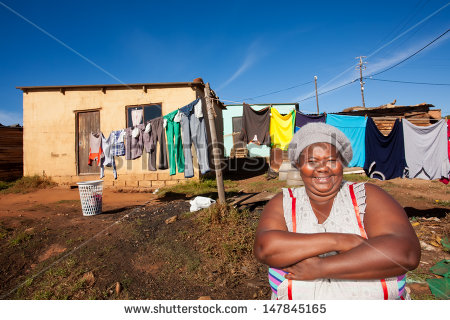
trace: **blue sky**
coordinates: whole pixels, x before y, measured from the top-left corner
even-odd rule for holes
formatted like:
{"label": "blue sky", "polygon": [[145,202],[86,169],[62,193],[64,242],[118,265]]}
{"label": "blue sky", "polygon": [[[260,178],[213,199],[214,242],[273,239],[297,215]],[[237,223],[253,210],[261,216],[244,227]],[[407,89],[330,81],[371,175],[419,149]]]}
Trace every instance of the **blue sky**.
{"label": "blue sky", "polygon": [[[310,98],[314,91],[314,75],[318,77],[319,93],[354,80],[360,73],[355,69],[357,56],[367,56],[367,75],[382,71],[414,53],[450,28],[450,2],[438,0],[378,1],[216,1],[199,2],[184,1],[24,1],[0,0],[0,124],[22,123],[22,93],[16,86],[75,85],[91,84],[181,82],[200,77],[210,84],[224,102],[272,103],[299,102],[301,111],[316,112],[315,98]],[[450,32],[429,47],[395,68],[374,77],[388,80],[450,84]],[[450,86],[409,84],[366,80],[365,91],[366,107],[375,107],[397,99],[397,105],[412,105],[424,102],[434,104],[445,115],[450,114]],[[319,96],[320,111],[336,112],[345,108],[362,104],[359,81]],[[254,97],[307,83],[309,84],[258,98]]]}

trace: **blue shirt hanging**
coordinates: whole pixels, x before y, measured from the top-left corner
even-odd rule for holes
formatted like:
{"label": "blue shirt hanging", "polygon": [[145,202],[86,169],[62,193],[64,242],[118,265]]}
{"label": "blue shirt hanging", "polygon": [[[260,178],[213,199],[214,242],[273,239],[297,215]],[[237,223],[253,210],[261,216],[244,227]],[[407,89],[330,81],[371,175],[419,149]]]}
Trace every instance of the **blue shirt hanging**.
{"label": "blue shirt hanging", "polygon": [[350,140],[353,151],[353,158],[348,166],[351,167],[363,167],[365,162],[365,134],[367,118],[360,116],[351,116],[341,115],[327,114],[326,123],[335,127],[342,131],[348,138]]}

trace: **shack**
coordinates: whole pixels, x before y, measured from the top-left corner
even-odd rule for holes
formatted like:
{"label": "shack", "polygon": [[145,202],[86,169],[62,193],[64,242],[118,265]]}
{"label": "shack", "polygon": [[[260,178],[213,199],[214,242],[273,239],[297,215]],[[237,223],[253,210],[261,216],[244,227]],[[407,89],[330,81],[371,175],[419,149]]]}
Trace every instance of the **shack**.
{"label": "shack", "polygon": [[[223,110],[223,130],[224,152],[224,156],[227,158],[234,155],[232,153],[233,146],[237,143],[242,127],[243,104],[231,104],[226,106],[226,110]],[[282,114],[286,114],[290,112],[294,109],[298,110],[298,103],[280,103],[276,104],[250,104],[251,108],[258,111],[270,106],[273,107]],[[271,149],[270,147],[263,145],[247,144],[248,153],[247,157],[262,157],[267,159],[270,157]]]}
{"label": "shack", "polygon": [[[99,130],[107,137],[111,131],[123,129],[132,126],[131,110],[143,109],[143,122],[165,115],[188,104],[198,98],[205,98],[205,86],[201,77],[190,82],[88,85],[43,86],[16,87],[23,91],[23,123],[25,129],[23,133],[23,175],[46,175],[59,184],[72,184],[82,181],[98,179],[100,170],[97,165],[89,166],[88,162],[90,133]],[[125,157],[116,157],[118,179],[114,179],[111,169],[106,167],[104,181],[105,186],[137,188],[158,188],[163,186],[176,184],[186,179],[183,173],[169,174],[169,170],[149,171],[147,166],[148,154],[144,151],[142,157],[134,160],[125,160]],[[214,99],[215,122],[217,132],[222,133],[222,111],[225,107],[218,99]],[[207,116],[206,103],[202,103],[208,139],[211,143],[210,129]],[[199,178],[196,153],[193,151],[195,169],[194,178]],[[221,134],[217,136],[219,144],[223,144],[223,138]],[[209,152],[211,160],[213,152]]]}
{"label": "shack", "polygon": [[0,181],[12,181],[22,177],[23,173],[23,127],[16,125],[5,126],[0,123]]}
{"label": "shack", "polygon": [[409,106],[405,106],[395,105],[396,99],[392,102],[378,107],[367,108],[359,107],[353,107],[345,109],[337,114],[343,115],[372,117],[377,127],[384,135],[388,135],[391,131],[396,119],[406,119],[415,125],[420,126],[428,126],[435,123],[441,119],[441,109],[435,109],[434,105],[425,103]]}

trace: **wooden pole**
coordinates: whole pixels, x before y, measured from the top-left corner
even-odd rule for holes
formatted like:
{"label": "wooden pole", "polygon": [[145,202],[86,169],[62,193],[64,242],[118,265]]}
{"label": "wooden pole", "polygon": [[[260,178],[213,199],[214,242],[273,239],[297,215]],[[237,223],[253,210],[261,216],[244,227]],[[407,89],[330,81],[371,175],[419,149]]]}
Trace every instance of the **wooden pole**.
{"label": "wooden pole", "polygon": [[359,56],[361,57],[356,57],[356,59],[359,59],[359,63],[357,67],[358,69],[359,67],[360,75],[360,80],[361,92],[363,108],[365,108],[364,90],[364,83],[362,74],[362,70],[365,69],[364,62],[363,63],[363,58],[367,58],[364,56]]}
{"label": "wooden pole", "polygon": [[225,199],[224,184],[223,179],[222,170],[219,157],[220,153],[220,149],[218,148],[217,137],[216,129],[214,119],[214,113],[215,113],[213,109],[214,101],[211,96],[211,93],[209,83],[207,83],[204,90],[206,99],[208,117],[210,129],[213,151],[213,155],[214,167],[216,175],[216,180],[219,199],[218,202],[223,204],[225,203]]}
{"label": "wooden pole", "polygon": [[319,104],[318,100],[317,85],[317,76],[314,76],[315,84],[316,101],[317,107],[317,113],[319,116]]}

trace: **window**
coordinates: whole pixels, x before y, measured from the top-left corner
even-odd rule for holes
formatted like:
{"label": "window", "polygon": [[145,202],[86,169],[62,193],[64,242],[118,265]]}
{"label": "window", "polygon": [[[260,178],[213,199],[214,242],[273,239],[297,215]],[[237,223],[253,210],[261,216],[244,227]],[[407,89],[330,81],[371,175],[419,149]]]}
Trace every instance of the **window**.
{"label": "window", "polygon": [[233,133],[236,133],[241,132],[242,128],[242,116],[238,117],[232,117],[232,125]]}
{"label": "window", "polygon": [[161,104],[153,104],[149,105],[129,106],[126,107],[127,111],[127,127],[132,127],[133,125],[132,121],[132,117],[131,115],[133,110],[143,110],[143,118],[141,122],[139,123],[146,123],[146,121],[162,116],[162,113]]}

